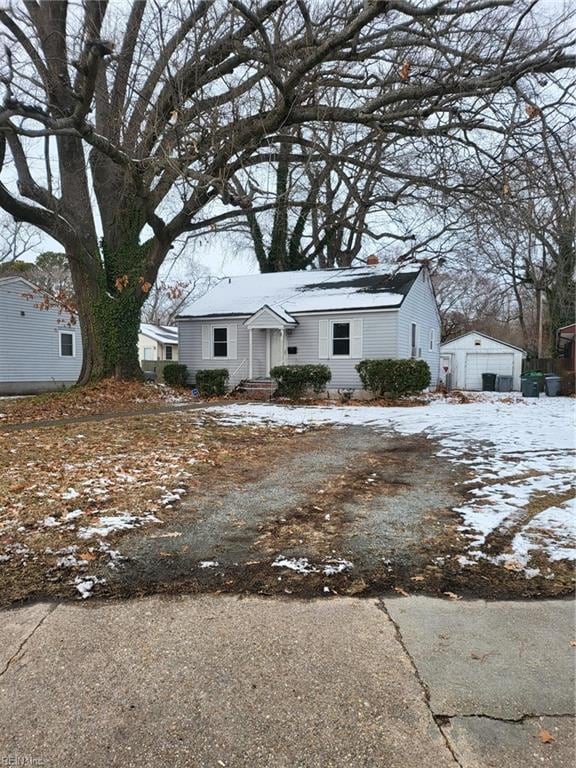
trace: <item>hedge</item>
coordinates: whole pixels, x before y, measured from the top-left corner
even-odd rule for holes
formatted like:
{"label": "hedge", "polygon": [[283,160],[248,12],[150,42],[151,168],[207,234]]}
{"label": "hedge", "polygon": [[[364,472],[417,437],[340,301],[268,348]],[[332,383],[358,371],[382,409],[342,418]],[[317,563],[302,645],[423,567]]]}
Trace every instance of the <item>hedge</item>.
{"label": "hedge", "polygon": [[428,364],[424,360],[402,359],[379,359],[373,360],[367,359],[361,361],[356,367],[363,385],[364,389],[371,391],[375,396],[382,396],[386,394],[396,397],[418,393],[430,385],[431,377]]}
{"label": "hedge", "polygon": [[328,366],[324,365],[290,365],[286,366],[277,366],[272,369],[270,373],[271,377],[278,383],[277,395],[297,399],[303,395],[306,389],[311,389],[318,394],[324,390],[331,377],[331,372]]}
{"label": "hedge", "polygon": [[224,395],[226,392],[229,373],[227,369],[203,369],[196,372],[196,387],[201,395],[209,396],[218,395]]}
{"label": "hedge", "polygon": [[164,367],[163,374],[164,380],[167,385],[171,387],[183,387],[187,386],[188,370],[186,365],[178,363],[170,363]]}

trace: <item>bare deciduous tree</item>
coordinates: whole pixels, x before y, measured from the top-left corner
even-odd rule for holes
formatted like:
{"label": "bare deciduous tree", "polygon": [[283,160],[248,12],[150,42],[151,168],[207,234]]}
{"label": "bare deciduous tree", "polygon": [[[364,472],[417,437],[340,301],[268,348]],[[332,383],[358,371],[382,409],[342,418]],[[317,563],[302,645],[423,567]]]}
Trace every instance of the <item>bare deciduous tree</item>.
{"label": "bare deciduous tree", "polygon": [[0,264],[4,265],[18,261],[26,257],[30,258],[36,248],[40,245],[41,239],[39,231],[29,224],[21,221],[15,221],[9,215],[5,215],[0,218]]}
{"label": "bare deciduous tree", "polygon": [[112,373],[125,378],[140,376],[136,344],[141,308],[175,239],[197,227],[201,216],[215,225],[235,207],[246,211],[255,208],[251,195],[239,194],[236,180],[246,167],[259,163],[259,148],[282,145],[282,132],[289,126],[336,123],[365,126],[383,135],[410,138],[481,135],[486,128],[485,105],[492,95],[517,86],[535,73],[555,72],[574,65],[574,57],[563,52],[562,20],[538,27],[530,10],[535,3],[507,0],[437,0],[426,5],[409,0],[367,1],[339,0],[318,4],[300,0],[264,0],[247,5],[238,0],[148,2],[134,0],[128,8],[101,0],[91,0],[80,7],[63,0],[28,0],[0,12],[0,19],[7,45],[2,77],[6,95],[0,113],[0,206],[18,220],[34,225],[62,244],[69,259],[83,333],[83,382]]}

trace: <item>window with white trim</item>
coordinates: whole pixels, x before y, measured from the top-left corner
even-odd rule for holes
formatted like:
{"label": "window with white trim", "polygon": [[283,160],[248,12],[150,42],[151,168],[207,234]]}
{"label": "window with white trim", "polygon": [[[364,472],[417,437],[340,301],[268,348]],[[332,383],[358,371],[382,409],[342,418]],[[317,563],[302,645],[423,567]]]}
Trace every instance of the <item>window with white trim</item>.
{"label": "window with white trim", "polygon": [[165,348],[165,360],[173,360],[173,347],[170,345],[166,345]]}
{"label": "window with white trim", "polygon": [[411,323],[410,342],[411,354],[411,358],[418,358],[418,347],[417,349],[418,341],[417,324],[413,322]]}
{"label": "window with white trim", "polygon": [[228,329],[225,325],[224,327],[213,327],[212,331],[213,335],[213,358],[228,358]]}
{"label": "window with white trim", "polygon": [[332,357],[350,357],[350,322],[332,322]]}
{"label": "window with white trim", "polygon": [[434,329],[430,329],[429,336],[429,350],[431,353],[434,349],[434,345],[435,339]]}
{"label": "window with white trim", "polygon": [[75,339],[73,333],[61,331],[59,335],[60,355],[62,357],[75,357]]}

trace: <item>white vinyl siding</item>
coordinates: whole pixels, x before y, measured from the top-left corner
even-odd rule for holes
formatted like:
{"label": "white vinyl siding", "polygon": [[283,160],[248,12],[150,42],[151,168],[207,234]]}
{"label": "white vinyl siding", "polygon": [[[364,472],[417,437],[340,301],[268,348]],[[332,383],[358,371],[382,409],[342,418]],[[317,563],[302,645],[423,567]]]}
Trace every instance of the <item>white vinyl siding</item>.
{"label": "white vinyl siding", "polygon": [[[82,348],[80,328],[78,324],[68,325],[69,313],[60,311],[58,307],[52,306],[47,309],[40,309],[37,305],[42,294],[34,295],[29,284],[20,280],[0,280],[0,393],[16,394],[46,391],[75,383],[80,373],[82,362]],[[61,355],[60,331],[73,335],[74,356]]]}
{"label": "white vinyl siding", "polygon": [[[330,389],[345,388],[361,389],[361,383],[355,367],[362,358],[378,358],[395,357],[397,345],[397,311],[364,313],[328,314],[319,317],[315,314],[297,316],[298,324],[295,328],[286,330],[285,345],[297,351],[285,357],[286,363],[293,365],[316,364],[323,361],[332,370],[332,380],[328,385]],[[212,325],[225,325],[213,321],[180,319],[179,324],[179,346],[180,360],[189,368],[190,380],[194,381],[195,371],[204,368],[227,368],[230,376],[229,386],[233,387],[249,376],[248,361],[249,352],[248,329],[240,319],[237,324],[237,359],[233,361],[202,358],[203,340]],[[330,357],[331,322],[339,320],[351,323],[351,357]],[[268,375],[266,349],[267,330],[255,328],[253,332],[253,378],[264,377]]]}
{"label": "white vinyl siding", "polygon": [[[426,270],[423,270],[418,277],[405,297],[398,314],[398,327],[397,350],[394,357],[403,358],[412,358],[412,324],[416,324],[416,359],[422,359],[428,364],[431,374],[431,386],[434,387],[438,382],[440,370],[440,320],[436,302],[430,280]],[[433,335],[432,350],[430,346],[431,331]]]}

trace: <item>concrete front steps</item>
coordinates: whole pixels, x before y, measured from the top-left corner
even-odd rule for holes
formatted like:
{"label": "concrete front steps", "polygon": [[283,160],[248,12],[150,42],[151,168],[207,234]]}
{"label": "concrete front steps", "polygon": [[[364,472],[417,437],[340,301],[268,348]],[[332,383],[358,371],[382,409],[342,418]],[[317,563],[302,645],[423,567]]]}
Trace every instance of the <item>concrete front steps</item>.
{"label": "concrete front steps", "polygon": [[235,392],[246,396],[247,398],[252,399],[266,400],[271,399],[272,396],[277,387],[276,382],[272,379],[263,377],[243,381],[236,387]]}

